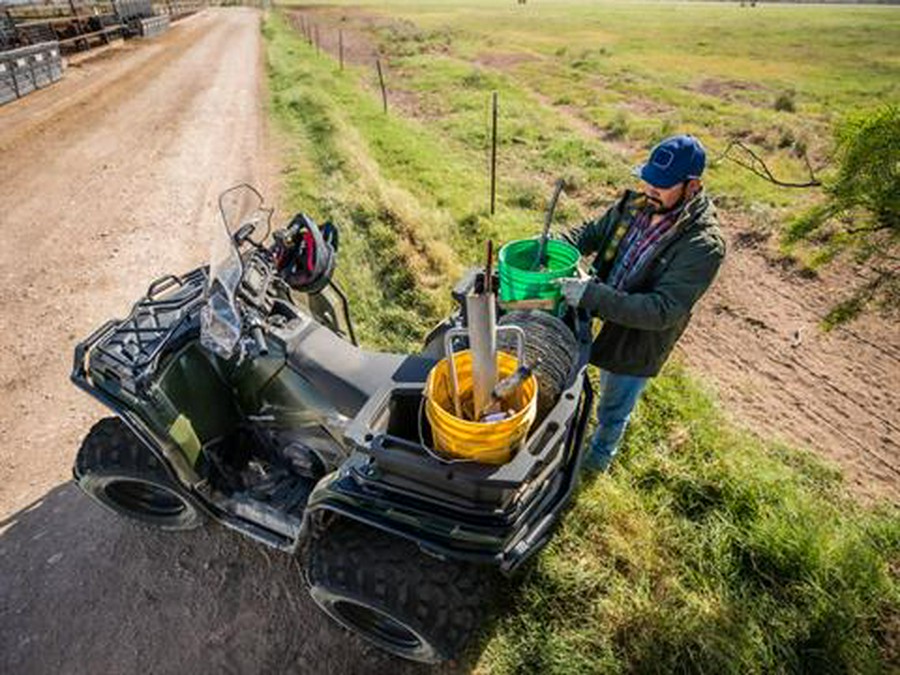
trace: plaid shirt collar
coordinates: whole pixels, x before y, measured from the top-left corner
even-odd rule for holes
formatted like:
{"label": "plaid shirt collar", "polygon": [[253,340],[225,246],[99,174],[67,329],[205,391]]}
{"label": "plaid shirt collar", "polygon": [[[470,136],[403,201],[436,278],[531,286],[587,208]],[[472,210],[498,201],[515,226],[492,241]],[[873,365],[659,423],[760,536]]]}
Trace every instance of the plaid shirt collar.
{"label": "plaid shirt collar", "polygon": [[679,209],[663,215],[661,219],[653,223],[653,212],[645,207],[637,213],[625,237],[621,243],[607,281],[610,286],[621,290],[633,276],[653,257],[656,250],[669,241],[676,231],[684,213],[691,202]]}

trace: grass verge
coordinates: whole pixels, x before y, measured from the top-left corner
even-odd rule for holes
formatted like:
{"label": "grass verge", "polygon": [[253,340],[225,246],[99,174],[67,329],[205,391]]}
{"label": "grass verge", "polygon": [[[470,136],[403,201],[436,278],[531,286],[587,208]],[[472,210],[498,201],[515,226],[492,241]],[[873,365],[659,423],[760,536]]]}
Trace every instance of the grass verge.
{"label": "grass verge", "polygon": [[894,507],[864,508],[844,496],[840,474],[810,455],[785,447],[762,443],[728,426],[710,398],[676,365],[653,383],[637,411],[635,423],[613,472],[586,485],[560,531],[519,585],[511,605],[498,621],[478,662],[480,673],[608,673],[627,672],[803,673],[886,672],[898,666],[898,622],[900,618],[900,520]]}

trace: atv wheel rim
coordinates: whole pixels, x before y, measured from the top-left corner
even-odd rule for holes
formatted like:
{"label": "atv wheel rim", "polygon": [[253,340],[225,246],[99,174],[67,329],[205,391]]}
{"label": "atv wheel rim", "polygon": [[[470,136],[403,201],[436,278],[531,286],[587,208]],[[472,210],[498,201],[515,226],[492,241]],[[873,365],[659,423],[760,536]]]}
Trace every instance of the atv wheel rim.
{"label": "atv wheel rim", "polygon": [[136,480],[117,480],[106,485],[104,489],[105,496],[116,506],[129,511],[158,517],[171,518],[178,516],[186,510],[186,505],[183,499],[173,492],[161,486]]}
{"label": "atv wheel rim", "polygon": [[367,636],[380,642],[385,643],[400,652],[413,652],[421,648],[422,642],[416,634],[401,623],[376,609],[347,600],[338,600],[331,605],[334,613],[338,615],[341,621]]}

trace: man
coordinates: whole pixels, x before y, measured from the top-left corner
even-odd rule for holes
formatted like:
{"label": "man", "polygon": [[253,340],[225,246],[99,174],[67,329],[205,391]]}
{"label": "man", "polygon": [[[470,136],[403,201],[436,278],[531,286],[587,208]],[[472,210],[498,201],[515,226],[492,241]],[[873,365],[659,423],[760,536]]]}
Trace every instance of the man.
{"label": "man", "polygon": [[602,328],[592,347],[591,363],[600,368],[600,393],[598,407],[598,426],[585,457],[583,467],[590,470],[605,470],[615,454],[633,408],[649,379],[659,372],[688,323],[692,307],[712,283],[726,252],[712,203],[703,189],[701,178],[705,165],[705,150],[697,139],[687,134],[666,139],[653,149],[648,162],[634,171],[642,180],[641,192],[627,191],[601,218],[587,222],[563,236],[585,256],[594,255],[591,279],[565,279],[560,281],[566,303],[584,309],[603,320]]}

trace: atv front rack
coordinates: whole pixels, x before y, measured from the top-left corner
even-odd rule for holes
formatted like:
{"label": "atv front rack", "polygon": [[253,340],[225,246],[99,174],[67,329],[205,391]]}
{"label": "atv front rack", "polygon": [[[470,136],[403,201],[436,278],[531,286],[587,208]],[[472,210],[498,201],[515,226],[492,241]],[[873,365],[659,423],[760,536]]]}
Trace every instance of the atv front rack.
{"label": "atv front rack", "polygon": [[156,280],[149,287],[146,296],[137,302],[126,319],[109,321],[76,347],[73,380],[85,379],[89,371],[93,376],[115,381],[119,388],[138,396],[150,375],[155,371],[162,352],[178,343],[178,333],[187,331],[203,306],[208,279],[208,271],[206,267],[196,269],[182,276],[167,275]]}

